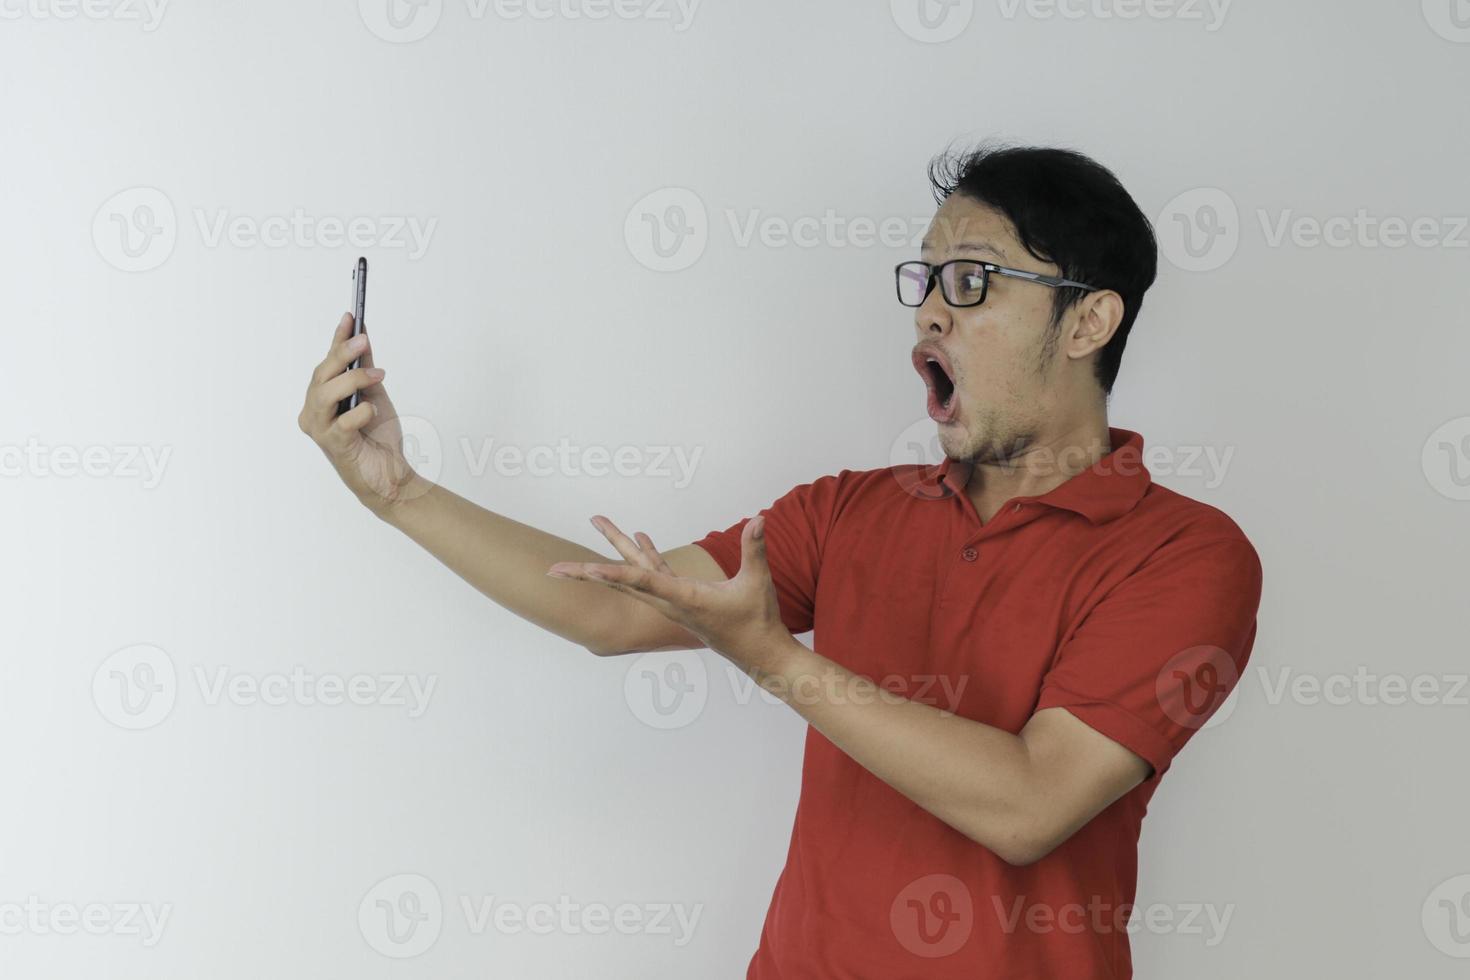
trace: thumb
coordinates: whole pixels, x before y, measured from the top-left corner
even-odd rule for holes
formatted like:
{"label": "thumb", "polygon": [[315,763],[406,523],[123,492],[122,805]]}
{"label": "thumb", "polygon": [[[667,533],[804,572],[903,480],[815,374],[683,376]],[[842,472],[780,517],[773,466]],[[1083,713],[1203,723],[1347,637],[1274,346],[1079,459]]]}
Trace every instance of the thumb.
{"label": "thumb", "polygon": [[740,574],[748,573],[768,578],[770,574],[767,561],[765,531],[765,514],[760,514],[748,521],[743,531],[741,540],[742,550],[742,558]]}

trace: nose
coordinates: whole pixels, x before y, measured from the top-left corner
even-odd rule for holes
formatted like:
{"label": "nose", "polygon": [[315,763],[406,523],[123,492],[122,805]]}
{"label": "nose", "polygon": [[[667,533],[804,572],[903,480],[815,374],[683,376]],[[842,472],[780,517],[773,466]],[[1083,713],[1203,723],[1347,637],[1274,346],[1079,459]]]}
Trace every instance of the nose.
{"label": "nose", "polygon": [[922,340],[926,336],[942,337],[950,332],[953,323],[951,310],[944,298],[936,281],[922,304],[915,309],[915,320],[916,332]]}

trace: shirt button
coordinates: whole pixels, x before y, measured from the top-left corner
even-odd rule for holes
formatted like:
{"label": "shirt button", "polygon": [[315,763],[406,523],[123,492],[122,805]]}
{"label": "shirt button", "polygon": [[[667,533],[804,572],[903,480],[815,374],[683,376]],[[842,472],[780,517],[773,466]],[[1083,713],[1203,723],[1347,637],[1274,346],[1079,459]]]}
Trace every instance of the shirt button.
{"label": "shirt button", "polygon": [[976,549],[972,547],[967,547],[962,551],[961,555],[964,560],[971,563],[977,559],[978,553]]}

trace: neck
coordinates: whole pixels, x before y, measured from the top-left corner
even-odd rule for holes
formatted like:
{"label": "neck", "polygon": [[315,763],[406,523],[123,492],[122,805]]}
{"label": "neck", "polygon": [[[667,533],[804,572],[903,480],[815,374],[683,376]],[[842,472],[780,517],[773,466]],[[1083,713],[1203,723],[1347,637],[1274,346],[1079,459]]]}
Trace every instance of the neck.
{"label": "neck", "polygon": [[988,521],[1008,501],[1018,497],[1034,497],[1043,495],[1094,464],[1113,449],[1110,443],[1108,422],[1105,413],[1097,415],[1054,431],[1045,432],[1018,453],[1005,460],[975,463],[971,468],[966,491],[982,521]]}

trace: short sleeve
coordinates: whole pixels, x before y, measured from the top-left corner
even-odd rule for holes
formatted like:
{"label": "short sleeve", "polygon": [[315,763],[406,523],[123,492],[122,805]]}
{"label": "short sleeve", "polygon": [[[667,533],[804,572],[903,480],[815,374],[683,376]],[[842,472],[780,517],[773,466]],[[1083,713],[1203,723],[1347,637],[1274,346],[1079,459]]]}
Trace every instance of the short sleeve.
{"label": "short sleeve", "polygon": [[1064,642],[1042,684],[1037,710],[1062,706],[1091,727],[1142,757],[1160,777],[1180,750],[1226,700],[1244,670],[1255,638],[1263,572],[1256,552],[1244,536],[1177,538],[1159,548],[1146,562],[1103,597]]}
{"label": "short sleeve", "polygon": [[[792,634],[805,633],[813,628],[816,591],[823,547],[836,510],[841,474],[820,478],[792,489],[759,512],[766,517],[766,554],[777,596],[783,623]],[[729,578],[737,575],[741,562],[740,535],[749,518],[744,518],[725,530],[713,531],[695,543],[709,553]]]}

